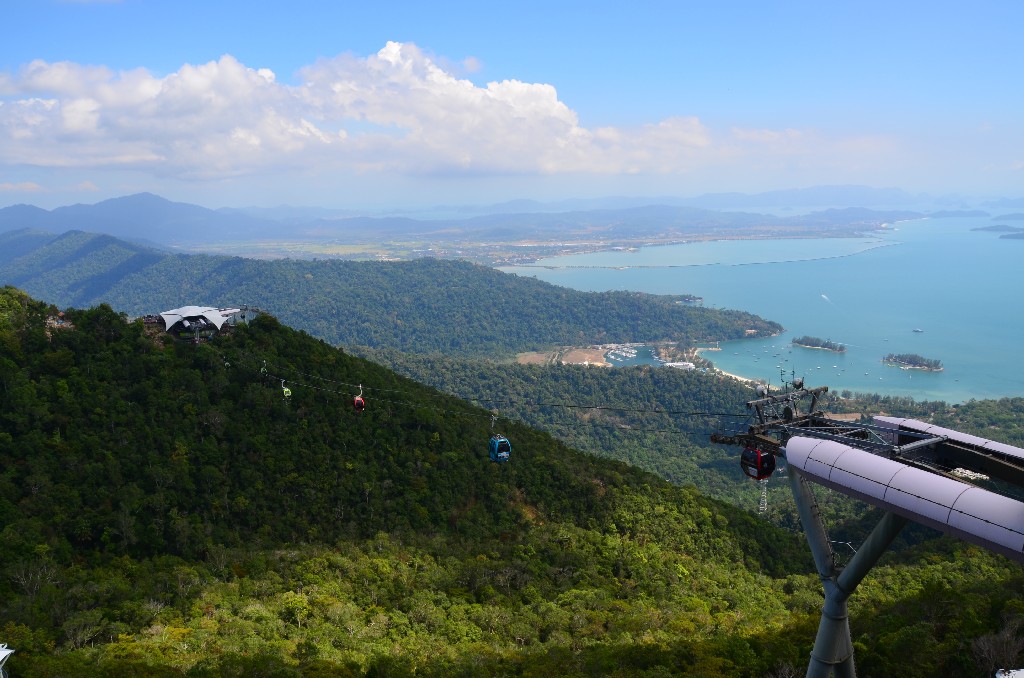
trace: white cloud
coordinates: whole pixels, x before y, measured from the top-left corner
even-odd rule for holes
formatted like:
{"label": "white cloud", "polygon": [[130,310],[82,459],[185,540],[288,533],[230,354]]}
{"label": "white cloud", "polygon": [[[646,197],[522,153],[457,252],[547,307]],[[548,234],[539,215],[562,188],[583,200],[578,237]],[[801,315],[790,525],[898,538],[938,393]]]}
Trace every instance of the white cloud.
{"label": "white cloud", "polygon": [[36,183],[32,182],[20,182],[16,183],[8,182],[0,182],[0,192],[25,192],[34,193],[44,191],[43,187]]}
{"label": "white cloud", "polygon": [[[34,61],[12,74],[0,73],[0,165],[51,167],[135,169],[163,177],[213,179],[276,172],[395,172],[408,175],[483,174],[685,174],[740,158],[754,158],[767,153],[813,154],[816,140],[801,130],[734,130],[720,139],[697,117],[680,116],[634,127],[584,127],[550,84],[505,80],[480,86],[458,77],[413,44],[389,42],[377,53],[364,58],[348,54],[320,60],[301,70],[298,85],[281,84],[271,70],[245,66],[229,55],[202,65],[187,65],[162,78],[142,69],[118,72],[102,67]],[[472,57],[461,63],[465,72],[479,68],[479,61]]]}

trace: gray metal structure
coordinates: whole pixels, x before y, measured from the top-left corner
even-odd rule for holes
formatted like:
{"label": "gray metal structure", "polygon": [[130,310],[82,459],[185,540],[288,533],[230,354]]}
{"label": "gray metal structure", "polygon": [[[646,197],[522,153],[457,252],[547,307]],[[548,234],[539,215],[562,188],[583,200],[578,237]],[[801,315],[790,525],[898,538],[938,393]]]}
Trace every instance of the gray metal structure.
{"label": "gray metal structure", "polygon": [[[789,483],[825,594],[821,619],[806,674],[810,678],[854,678],[856,674],[846,601],[909,520],[925,524],[1024,563],[1024,504],[1019,500],[1024,486],[1024,449],[908,419],[877,417],[869,424],[831,419],[818,409],[818,400],[829,388],[804,389],[802,380],[796,380],[774,395],[765,387],[759,387],[759,399],[746,403],[757,418],[744,434],[710,436],[713,442],[760,450],[786,459]],[[809,483],[813,482],[865,501],[887,511],[852,558],[844,567],[833,548]],[[970,481],[985,483],[983,488]]]}
{"label": "gray metal structure", "polygon": [[7,647],[7,643],[0,643],[0,678],[6,678],[7,676],[6,670],[3,667],[10,655],[16,651]]}

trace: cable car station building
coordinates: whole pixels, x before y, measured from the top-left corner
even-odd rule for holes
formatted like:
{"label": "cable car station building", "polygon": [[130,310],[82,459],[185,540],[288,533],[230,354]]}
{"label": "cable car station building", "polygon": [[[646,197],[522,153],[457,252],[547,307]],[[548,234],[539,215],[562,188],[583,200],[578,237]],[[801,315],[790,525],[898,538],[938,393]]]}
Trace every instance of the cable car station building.
{"label": "cable car station building", "polygon": [[[233,326],[239,323],[244,323],[256,315],[255,310],[248,307],[238,308],[220,308],[192,305],[159,313],[159,319],[163,321],[165,333],[180,339],[191,340],[197,343],[210,337],[223,330],[225,326]],[[147,317],[147,321],[158,321],[156,317]]]}

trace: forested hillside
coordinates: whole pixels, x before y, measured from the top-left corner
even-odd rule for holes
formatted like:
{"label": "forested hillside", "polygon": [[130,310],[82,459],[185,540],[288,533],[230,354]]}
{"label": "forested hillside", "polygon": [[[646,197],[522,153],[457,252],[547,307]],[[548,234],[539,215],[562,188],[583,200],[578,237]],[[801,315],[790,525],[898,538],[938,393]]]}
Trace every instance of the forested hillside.
{"label": "forested hillside", "polygon": [[102,303],[133,315],[152,314],[190,304],[230,305],[251,304],[266,309],[288,324],[337,345],[363,345],[419,353],[443,351],[467,355],[506,355],[558,345],[667,340],[723,340],[746,336],[747,329],[764,336],[782,330],[779,325],[744,312],[701,308],[683,304],[679,298],[630,292],[585,293],[463,262],[423,259],[409,262],[275,261],[196,255],[172,255],[105,236],[73,231],[44,241],[37,232],[23,231],[0,234],[0,283],[15,285],[38,298],[62,306],[86,307]]}
{"label": "forested hillside", "polygon": [[750,416],[743,404],[754,397],[752,389],[737,381],[710,374],[659,367],[608,368],[573,365],[514,365],[482,360],[461,360],[437,354],[420,356],[390,351],[366,351],[366,356],[420,382],[474,402],[548,432],[573,447],[649,470],[678,485],[700,485],[701,492],[740,506],[756,505],[756,488],[740,473],[736,449],[709,444],[710,432],[730,433],[745,429]]}
{"label": "forested hillside", "polygon": [[[701,493],[753,512],[758,507],[759,487],[740,471],[738,448],[709,443],[709,434],[745,431],[755,417],[743,404],[756,396],[751,386],[718,375],[666,368],[639,367],[609,368],[574,365],[515,365],[483,360],[464,360],[441,355],[418,356],[392,351],[360,349],[362,354],[420,382],[487,407],[545,431],[574,448],[650,471],[675,484],[698,488]],[[984,401],[953,407],[941,402],[917,402],[908,398],[848,393],[846,398],[830,392],[823,395],[820,402],[826,412],[838,414],[858,413],[866,417],[883,412],[894,412],[1014,443],[1023,433],[1020,414],[1022,399],[997,403]],[[878,513],[861,501],[831,492],[818,506],[830,524],[830,533],[836,540],[860,543],[877,521]],[[797,532],[801,528],[783,464],[768,482],[768,509],[762,519]],[[901,533],[893,548],[900,549],[939,535],[929,528],[910,526]]]}
{"label": "forested hillside", "polygon": [[[282,326],[270,315],[204,345],[177,344],[105,307],[68,312],[58,323],[55,309],[8,288],[0,294],[0,601],[0,638],[18,651],[7,665],[17,676],[491,675],[780,676],[805,663],[817,621],[821,587],[799,540],[747,514],[622,464],[582,454],[522,425],[498,421],[515,446],[511,463],[498,465],[485,458],[491,414]],[[878,569],[854,599],[852,626],[864,675],[975,675],[984,658],[971,642],[996,643],[1005,620],[1023,611],[1021,567],[973,548],[944,540],[939,550],[904,555],[903,565]],[[368,408],[359,415],[350,405],[361,384]]]}

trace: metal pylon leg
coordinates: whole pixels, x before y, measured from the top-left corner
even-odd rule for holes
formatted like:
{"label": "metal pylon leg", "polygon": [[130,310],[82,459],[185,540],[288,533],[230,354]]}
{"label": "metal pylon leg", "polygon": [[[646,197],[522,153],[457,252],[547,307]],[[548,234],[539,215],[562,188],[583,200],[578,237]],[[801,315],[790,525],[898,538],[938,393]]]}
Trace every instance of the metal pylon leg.
{"label": "metal pylon leg", "polygon": [[855,678],[856,674],[849,625],[847,603],[849,597],[907,522],[906,518],[890,513],[885,514],[845,568],[838,568],[817,504],[807,480],[791,465],[788,469],[791,488],[818,573],[825,591],[825,600],[817,634],[806,674],[807,678],[828,678],[831,674],[838,678]]}

